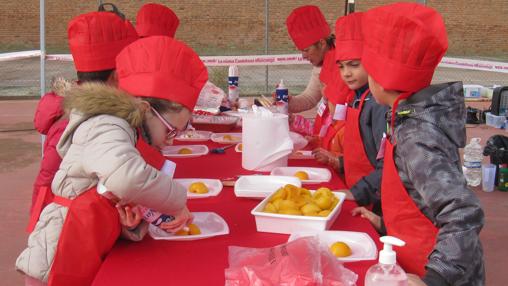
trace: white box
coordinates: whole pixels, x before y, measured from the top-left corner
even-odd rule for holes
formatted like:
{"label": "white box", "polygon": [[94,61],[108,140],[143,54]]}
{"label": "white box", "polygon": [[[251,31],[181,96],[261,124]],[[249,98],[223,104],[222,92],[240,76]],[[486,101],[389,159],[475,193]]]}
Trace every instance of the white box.
{"label": "white box", "polygon": [[482,92],[483,86],[479,85],[463,85],[464,97],[467,98],[480,98]]}
{"label": "white box", "polygon": [[289,176],[275,176],[253,175],[248,176],[241,176],[235,183],[234,188],[234,192],[237,197],[242,197],[263,199],[269,196],[280,188],[285,186],[287,184],[291,184],[301,188],[302,183],[298,178]]}
{"label": "white box", "polygon": [[503,128],[505,125],[506,117],[504,116],[499,116],[492,114],[489,112],[487,112],[486,115],[486,123],[489,127],[490,126],[497,128]]}
{"label": "white box", "polygon": [[[320,231],[329,229],[337,217],[340,213],[341,207],[345,199],[345,194],[341,192],[332,192],[339,199],[338,203],[327,217],[302,216],[296,215],[291,215],[268,213],[262,211],[272,196],[267,197],[254,208],[250,213],[255,216],[256,226],[258,232],[265,232],[286,234],[290,234],[294,232],[307,231],[315,230]],[[316,192],[311,190],[311,193]]]}

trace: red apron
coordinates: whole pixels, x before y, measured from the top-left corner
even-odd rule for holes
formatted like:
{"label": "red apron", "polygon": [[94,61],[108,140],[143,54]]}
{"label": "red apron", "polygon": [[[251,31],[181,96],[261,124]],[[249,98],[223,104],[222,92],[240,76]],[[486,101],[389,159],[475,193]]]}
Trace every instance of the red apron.
{"label": "red apron", "polygon": [[395,164],[393,155],[394,147],[390,140],[386,140],[383,171],[381,189],[381,202],[383,214],[383,219],[387,230],[387,234],[401,239],[407,242],[405,246],[396,248],[398,262],[406,272],[416,274],[422,277],[425,273],[425,265],[427,264],[428,258],[434,247],[436,241],[438,230],[427,217],[423,215],[406,190],[400,178]]}
{"label": "red apron", "polygon": [[368,88],[362,95],[358,109],[349,107],[347,109],[344,140],[343,144],[344,154],[344,169],[346,184],[349,189],[356,184],[361,178],[371,173],[374,169],[369,160],[366,154],[360,130],[360,114],[366,97],[370,91]]}
{"label": "red apron", "polygon": [[[69,208],[58,242],[47,284],[51,286],[63,285],[83,286],[91,284],[104,259],[117,240],[121,230],[118,213],[113,203],[106,198],[98,194],[95,187],[86,191],[74,199],[69,199],[53,195],[50,189],[46,187],[46,192],[40,192],[37,201],[42,200],[50,194],[54,197],[53,202]],[[147,163],[160,170],[165,160],[160,152],[145,142],[140,135],[135,146]],[[30,226],[34,227],[40,213],[34,211],[31,218]]]}

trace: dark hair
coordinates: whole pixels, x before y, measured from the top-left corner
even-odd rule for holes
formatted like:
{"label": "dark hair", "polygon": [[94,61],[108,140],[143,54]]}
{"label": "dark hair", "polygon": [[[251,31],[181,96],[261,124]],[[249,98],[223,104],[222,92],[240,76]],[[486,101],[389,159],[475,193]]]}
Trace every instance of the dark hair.
{"label": "dark hair", "polygon": [[80,83],[89,82],[106,82],[109,78],[114,70],[115,69],[110,69],[108,70],[97,71],[91,72],[83,72],[77,71],[77,76],[78,80]]}
{"label": "dark hair", "polygon": [[156,110],[160,113],[169,112],[173,113],[177,113],[183,110],[184,106],[182,104],[175,102],[158,98],[144,97],[141,98],[146,101]]}
{"label": "dark hair", "polygon": [[[325,41],[328,48],[331,49],[335,48],[335,35],[333,34],[331,34],[325,38],[323,38]],[[321,40],[320,40],[313,44],[313,46],[318,47],[318,45],[320,45]]]}
{"label": "dark hair", "polygon": [[333,33],[329,35],[326,39],[326,43],[329,49],[330,48],[335,48],[335,36]]}

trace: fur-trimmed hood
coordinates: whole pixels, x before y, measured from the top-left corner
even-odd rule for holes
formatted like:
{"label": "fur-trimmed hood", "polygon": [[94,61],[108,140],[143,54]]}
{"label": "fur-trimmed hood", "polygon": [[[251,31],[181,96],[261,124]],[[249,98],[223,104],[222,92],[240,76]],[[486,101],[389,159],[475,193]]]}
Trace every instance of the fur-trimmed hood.
{"label": "fur-trimmed hood", "polygon": [[93,117],[103,115],[109,115],[125,121],[134,129],[142,125],[143,117],[143,113],[137,100],[129,94],[114,87],[101,83],[86,83],[81,85],[73,87],[68,93],[64,100],[64,106],[66,111],[70,114],[69,119],[69,123],[58,145],[57,149],[61,156],[65,154],[71,143],[72,136],[76,129],[84,122]]}
{"label": "fur-trimmed hood", "polygon": [[97,115],[112,115],[124,119],[133,127],[137,127],[141,125],[143,116],[138,103],[134,97],[129,94],[114,87],[112,87],[102,83],[85,83],[72,89],[64,101],[64,106],[66,111],[80,114],[87,119]]}

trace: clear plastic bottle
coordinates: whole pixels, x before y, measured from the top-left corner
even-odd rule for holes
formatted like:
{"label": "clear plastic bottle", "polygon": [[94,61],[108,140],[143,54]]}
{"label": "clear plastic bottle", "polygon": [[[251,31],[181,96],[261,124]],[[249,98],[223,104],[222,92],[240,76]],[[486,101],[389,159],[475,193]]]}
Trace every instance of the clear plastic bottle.
{"label": "clear plastic bottle", "polygon": [[406,274],[402,268],[396,264],[396,254],[391,245],[404,246],[405,242],[397,238],[389,236],[384,236],[379,239],[384,243],[384,248],[379,253],[379,263],[370,267],[367,272],[365,278],[365,286],[404,286],[408,285],[408,279]]}
{"label": "clear plastic bottle", "polygon": [[479,186],[481,182],[482,173],[481,172],[481,164],[483,157],[482,151],[482,147],[480,144],[481,138],[472,138],[469,144],[465,146],[463,160],[464,158],[463,169],[464,175],[467,181],[467,184],[474,187]]}
{"label": "clear plastic bottle", "polygon": [[288,114],[288,98],[289,100],[288,90],[285,86],[282,78],[276,89],[276,104],[277,112],[285,114]]}

